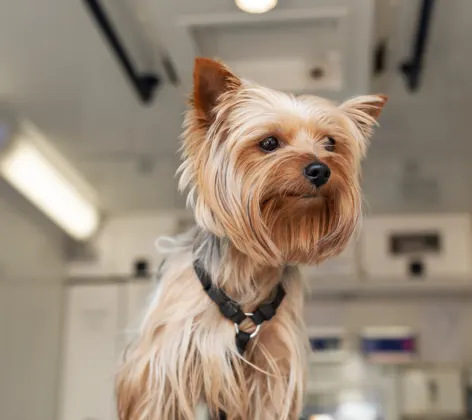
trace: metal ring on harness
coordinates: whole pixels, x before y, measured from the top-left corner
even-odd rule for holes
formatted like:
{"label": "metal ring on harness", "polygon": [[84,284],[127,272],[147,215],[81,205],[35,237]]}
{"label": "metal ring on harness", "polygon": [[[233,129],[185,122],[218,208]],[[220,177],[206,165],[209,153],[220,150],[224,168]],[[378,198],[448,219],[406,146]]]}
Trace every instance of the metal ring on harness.
{"label": "metal ring on harness", "polygon": [[[256,326],[256,328],[254,332],[250,334],[250,337],[251,339],[257,336],[261,328],[261,324],[255,324]],[[234,323],[234,327],[237,335],[240,331],[239,326],[237,323]],[[252,313],[245,313],[245,314],[247,317],[253,319],[251,318],[255,315]]]}

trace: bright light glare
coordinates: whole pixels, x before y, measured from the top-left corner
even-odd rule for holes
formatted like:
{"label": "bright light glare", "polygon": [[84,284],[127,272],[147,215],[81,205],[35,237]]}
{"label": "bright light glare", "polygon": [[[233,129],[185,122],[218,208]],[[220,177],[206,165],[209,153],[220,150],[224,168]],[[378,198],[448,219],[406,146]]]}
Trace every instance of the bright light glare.
{"label": "bright light glare", "polygon": [[274,8],[277,4],[277,0],[235,0],[236,5],[242,10],[248,13],[264,13],[269,11]]}
{"label": "bright light glare", "polygon": [[366,402],[360,401],[343,402],[339,407],[336,414],[336,419],[343,420],[374,420],[377,418],[377,414],[375,408]]}
{"label": "bright light glare", "polygon": [[76,188],[58,171],[54,167],[33,145],[26,141],[19,140],[0,161],[0,171],[9,182],[74,238],[82,240],[91,236],[97,228],[99,223],[99,214],[97,209],[80,195]]}

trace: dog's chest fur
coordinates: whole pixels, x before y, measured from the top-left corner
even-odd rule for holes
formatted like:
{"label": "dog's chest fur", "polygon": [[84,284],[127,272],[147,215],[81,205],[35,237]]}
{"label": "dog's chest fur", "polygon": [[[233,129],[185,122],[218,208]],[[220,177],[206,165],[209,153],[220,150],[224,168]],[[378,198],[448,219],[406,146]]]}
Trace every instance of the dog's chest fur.
{"label": "dog's chest fur", "polygon": [[[156,410],[163,412],[162,419],[189,419],[199,400],[203,399],[214,414],[220,409],[227,413],[228,420],[266,419],[289,420],[298,418],[301,409],[306,367],[306,336],[302,319],[302,288],[297,268],[286,269],[281,280],[287,293],[274,318],[263,324],[260,332],[249,344],[245,354],[241,357],[236,349],[234,325],[220,314],[218,307],[211,301],[203,289],[192,267],[193,253],[188,251],[170,256],[162,269],[156,294],[143,323],[142,335],[137,346],[138,353],[151,350],[153,354],[147,354],[142,361],[150,360],[148,384],[153,390]],[[154,343],[143,343],[144,337],[153,337]],[[250,321],[241,325],[242,329],[251,328]],[[159,394],[166,395],[167,401],[160,401]],[[232,279],[237,282],[243,279]]]}

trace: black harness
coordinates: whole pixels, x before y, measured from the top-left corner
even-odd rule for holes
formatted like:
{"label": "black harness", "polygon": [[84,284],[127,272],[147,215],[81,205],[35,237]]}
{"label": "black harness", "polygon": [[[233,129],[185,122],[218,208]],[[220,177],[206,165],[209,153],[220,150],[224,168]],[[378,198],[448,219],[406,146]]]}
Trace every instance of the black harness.
{"label": "black harness", "polygon": [[[208,272],[204,268],[199,260],[195,260],[193,265],[197,276],[201,283],[203,288],[210,298],[218,307],[222,315],[234,323],[236,335],[236,344],[240,355],[244,354],[250,339],[255,337],[258,333],[263,322],[268,321],[274,317],[286,294],[285,290],[279,282],[275,289],[274,299],[261,304],[253,313],[244,313],[239,304],[230,298],[222,289],[215,287]],[[256,326],[255,332],[250,333],[240,330],[239,326],[246,318],[250,318]],[[218,420],[227,420],[226,414],[220,411],[218,414]]]}
{"label": "black harness", "polygon": [[[263,322],[271,320],[275,316],[276,312],[283,300],[286,293],[283,287],[280,283],[276,286],[273,299],[261,304],[253,313],[244,313],[238,303],[233,300],[221,289],[216,287],[213,283],[210,275],[205,269],[199,260],[194,260],[194,269],[205,291],[213,302],[217,305],[222,315],[234,323],[236,335],[236,345],[241,355],[244,353],[250,340],[256,336],[259,332]],[[246,318],[250,318],[256,327],[255,331],[251,333],[243,331],[238,327]]]}

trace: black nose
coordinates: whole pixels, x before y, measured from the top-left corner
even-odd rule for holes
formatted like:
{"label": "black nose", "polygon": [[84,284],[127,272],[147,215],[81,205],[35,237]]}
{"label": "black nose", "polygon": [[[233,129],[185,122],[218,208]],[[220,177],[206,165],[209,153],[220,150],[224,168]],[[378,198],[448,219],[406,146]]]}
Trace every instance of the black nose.
{"label": "black nose", "polygon": [[304,172],[305,177],[314,185],[317,187],[320,187],[327,183],[330,177],[331,173],[330,169],[326,164],[319,162],[313,162],[305,167]]}

